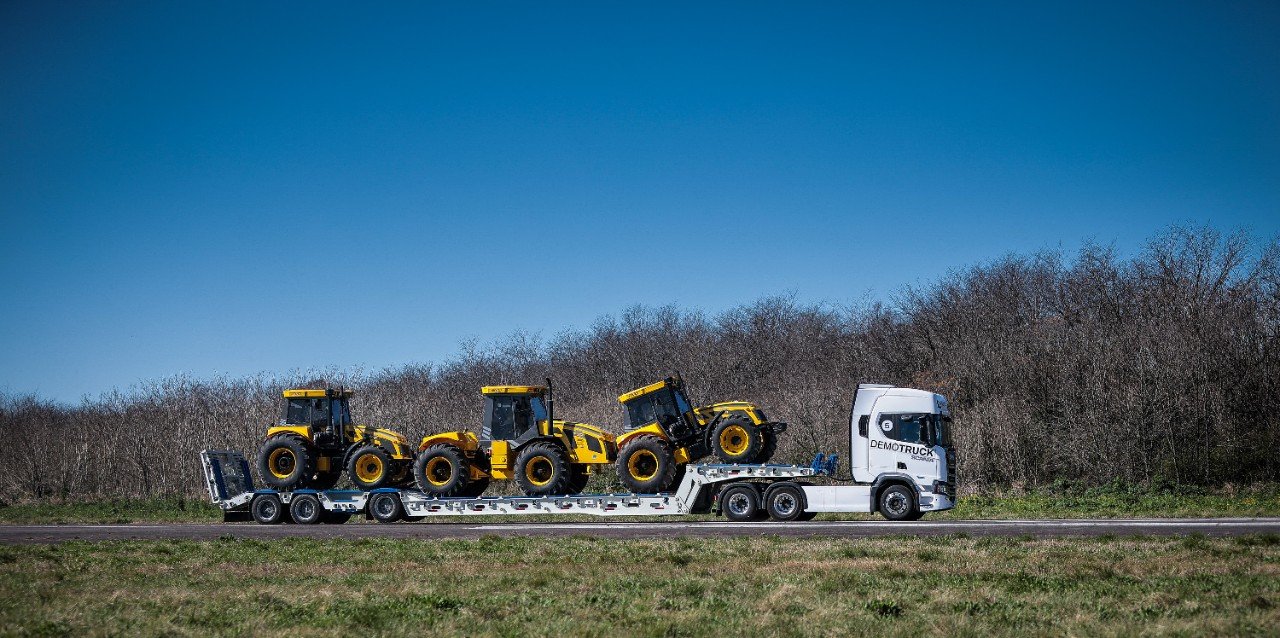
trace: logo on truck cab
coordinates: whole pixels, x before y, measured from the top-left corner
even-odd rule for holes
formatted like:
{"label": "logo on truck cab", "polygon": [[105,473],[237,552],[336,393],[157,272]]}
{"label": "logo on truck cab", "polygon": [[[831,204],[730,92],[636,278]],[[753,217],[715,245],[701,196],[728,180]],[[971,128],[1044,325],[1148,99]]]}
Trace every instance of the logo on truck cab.
{"label": "logo on truck cab", "polygon": [[873,440],[869,443],[872,448],[883,449],[888,451],[908,453],[912,455],[915,460],[931,460],[935,458],[934,451],[928,447],[888,441]]}

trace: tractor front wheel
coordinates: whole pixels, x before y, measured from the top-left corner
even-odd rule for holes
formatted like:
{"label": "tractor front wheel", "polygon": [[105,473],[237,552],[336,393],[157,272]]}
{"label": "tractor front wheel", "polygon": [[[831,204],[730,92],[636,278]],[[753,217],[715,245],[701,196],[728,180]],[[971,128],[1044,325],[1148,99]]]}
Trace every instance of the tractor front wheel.
{"label": "tractor front wheel", "polygon": [[515,465],[517,482],[526,494],[532,496],[546,496],[567,494],[571,485],[570,464],[567,454],[560,446],[549,442],[533,442],[518,452]]}
{"label": "tractor front wheel", "polygon": [[714,453],[724,463],[755,463],[764,445],[761,429],[743,417],[730,417],[721,422],[712,433],[711,442]]}
{"label": "tractor front wheel", "polygon": [[351,481],[359,489],[366,491],[388,486],[393,482],[395,470],[391,456],[385,449],[375,445],[362,445],[350,454],[347,464],[347,474]]}

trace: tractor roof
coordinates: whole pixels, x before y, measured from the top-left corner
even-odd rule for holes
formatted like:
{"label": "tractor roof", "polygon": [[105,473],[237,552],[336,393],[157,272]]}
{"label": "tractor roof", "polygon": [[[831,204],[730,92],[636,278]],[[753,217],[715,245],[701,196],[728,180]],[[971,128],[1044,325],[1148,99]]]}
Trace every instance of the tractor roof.
{"label": "tractor roof", "polygon": [[349,398],[355,393],[350,390],[303,389],[289,389],[283,391],[284,398],[323,398],[328,396],[331,391],[334,397]]}
{"label": "tractor roof", "polygon": [[624,403],[669,386],[670,379],[663,380],[620,395],[618,399],[621,403]]}
{"label": "tractor roof", "polygon": [[498,385],[500,386],[485,386],[481,388],[482,395],[542,395],[546,393],[547,388],[543,386]]}

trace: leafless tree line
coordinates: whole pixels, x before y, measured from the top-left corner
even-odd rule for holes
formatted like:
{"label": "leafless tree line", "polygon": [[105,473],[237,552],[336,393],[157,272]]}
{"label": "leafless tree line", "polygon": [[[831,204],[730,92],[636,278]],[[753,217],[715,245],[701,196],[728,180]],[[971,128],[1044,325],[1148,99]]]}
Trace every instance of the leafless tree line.
{"label": "leafless tree line", "polygon": [[675,307],[636,308],[546,340],[522,332],[490,345],[466,343],[450,361],[383,370],[325,370],[206,380],[170,377],[67,406],[28,396],[0,396],[0,498],[12,501],[96,497],[198,495],[203,488],[196,459],[201,448],[233,449],[252,454],[267,426],[278,418],[281,389],[317,382],[354,387],[356,420],[419,436],[433,431],[479,427],[481,385],[556,379],[557,415],[622,431],[624,417],[616,395],[680,370],[699,403],[742,398],[760,403],[769,415],[792,424],[780,445],[780,458],[800,463],[819,451],[843,452],[851,398],[857,382],[884,382],[937,390],[951,398],[962,480],[971,488],[1044,484],[1061,478],[1086,484],[1114,481],[1214,484],[1280,480],[1280,364],[1276,350],[1280,303],[1280,243],[1259,245],[1244,234],[1224,236],[1211,228],[1173,228],[1153,239],[1139,256],[1123,260],[1106,247],[1089,246],[1069,258],[1057,252],[1010,256],[948,276],[931,286],[902,290],[890,302],[843,307],[803,304],[790,297],[769,297],[714,316]]}

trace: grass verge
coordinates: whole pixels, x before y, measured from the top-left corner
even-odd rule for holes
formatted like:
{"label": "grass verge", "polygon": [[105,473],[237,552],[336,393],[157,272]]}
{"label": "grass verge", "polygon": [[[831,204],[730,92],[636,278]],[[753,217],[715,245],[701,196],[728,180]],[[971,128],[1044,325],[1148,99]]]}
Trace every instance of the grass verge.
{"label": "grass verge", "polygon": [[328,635],[353,632],[372,635],[646,636],[777,635],[781,636],[942,635],[1273,635],[1280,622],[1280,537],[1055,539],[979,538],[780,539],[766,538],[609,540],[590,538],[496,538],[431,542],[414,540],[151,541],[0,547],[0,635]]}

